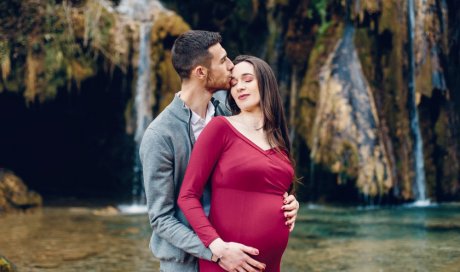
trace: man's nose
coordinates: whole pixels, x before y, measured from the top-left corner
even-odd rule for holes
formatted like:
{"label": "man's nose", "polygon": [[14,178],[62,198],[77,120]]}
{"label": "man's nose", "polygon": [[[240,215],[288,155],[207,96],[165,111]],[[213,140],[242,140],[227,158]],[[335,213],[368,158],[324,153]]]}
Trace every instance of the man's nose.
{"label": "man's nose", "polygon": [[233,62],[229,60],[228,62],[229,62],[228,66],[228,70],[231,71],[233,71],[231,70],[235,67],[234,66]]}

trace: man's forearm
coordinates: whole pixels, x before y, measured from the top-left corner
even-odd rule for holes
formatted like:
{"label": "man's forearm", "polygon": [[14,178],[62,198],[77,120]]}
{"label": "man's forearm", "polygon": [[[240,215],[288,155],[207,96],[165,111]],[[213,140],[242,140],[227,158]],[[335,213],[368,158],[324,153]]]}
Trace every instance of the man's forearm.
{"label": "man's forearm", "polygon": [[196,234],[190,229],[173,216],[169,215],[157,219],[151,224],[154,232],[160,237],[168,242],[174,246],[198,258],[209,260],[211,260],[211,251],[203,245],[203,244]]}
{"label": "man's forearm", "polygon": [[174,154],[173,150],[169,149],[170,144],[163,135],[158,134],[151,129],[148,129],[145,134],[140,147],[140,155],[143,168],[144,184],[147,201],[148,211],[149,217],[154,233],[172,245],[188,253],[200,258],[210,259],[211,255],[210,251],[206,249],[197,236],[175,216],[177,210],[176,199],[176,194],[174,180]]}

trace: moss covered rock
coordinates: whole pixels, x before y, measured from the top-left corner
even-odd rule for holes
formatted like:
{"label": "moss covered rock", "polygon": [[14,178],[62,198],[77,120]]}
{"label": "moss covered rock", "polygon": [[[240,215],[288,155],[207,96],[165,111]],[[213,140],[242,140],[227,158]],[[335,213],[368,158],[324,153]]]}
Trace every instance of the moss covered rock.
{"label": "moss covered rock", "polygon": [[42,206],[42,197],[38,193],[29,190],[22,180],[12,172],[4,169],[0,169],[0,213],[4,212],[8,212],[18,210],[26,210],[31,208],[38,207]]}
{"label": "moss covered rock", "polygon": [[16,266],[7,259],[4,257],[0,255],[0,272],[15,272],[17,271]]}

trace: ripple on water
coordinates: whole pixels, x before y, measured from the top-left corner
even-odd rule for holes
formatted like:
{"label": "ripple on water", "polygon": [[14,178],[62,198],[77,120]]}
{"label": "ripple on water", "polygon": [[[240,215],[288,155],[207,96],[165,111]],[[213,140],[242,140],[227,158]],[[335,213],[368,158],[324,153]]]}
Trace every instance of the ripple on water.
{"label": "ripple on water", "polygon": [[[310,209],[303,205],[294,231],[291,235],[288,247],[283,257],[282,271],[292,272],[321,271],[458,271],[460,264],[460,205],[442,205],[414,208],[402,207],[365,209],[330,207],[317,207]],[[148,247],[150,229],[147,214],[126,214],[122,212],[113,212],[112,208],[45,208],[40,212],[29,214],[17,214],[0,217],[0,242],[1,254],[17,265],[20,271],[158,271],[159,263],[152,255]]]}

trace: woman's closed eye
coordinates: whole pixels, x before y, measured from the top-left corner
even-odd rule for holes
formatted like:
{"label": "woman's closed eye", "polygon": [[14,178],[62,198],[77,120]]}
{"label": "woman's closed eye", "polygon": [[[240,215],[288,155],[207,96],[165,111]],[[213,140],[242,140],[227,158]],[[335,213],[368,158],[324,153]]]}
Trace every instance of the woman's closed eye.
{"label": "woman's closed eye", "polygon": [[250,82],[255,78],[251,75],[246,75],[244,76],[243,76],[242,80],[245,82]]}

